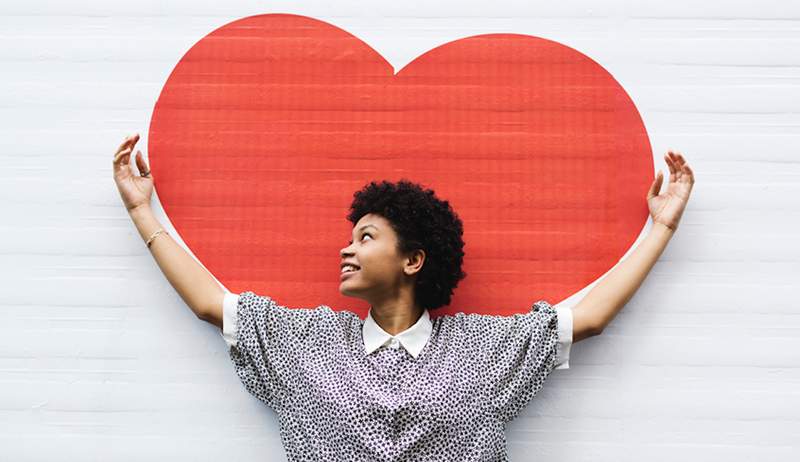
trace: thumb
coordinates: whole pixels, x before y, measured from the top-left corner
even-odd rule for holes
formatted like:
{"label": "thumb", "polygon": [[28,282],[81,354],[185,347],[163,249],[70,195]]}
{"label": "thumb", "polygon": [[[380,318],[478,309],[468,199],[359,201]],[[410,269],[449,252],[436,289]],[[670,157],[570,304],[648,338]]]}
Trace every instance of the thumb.
{"label": "thumb", "polygon": [[659,170],[657,175],[650,187],[647,194],[647,198],[648,200],[658,195],[661,188],[663,181],[663,175],[661,170]]}

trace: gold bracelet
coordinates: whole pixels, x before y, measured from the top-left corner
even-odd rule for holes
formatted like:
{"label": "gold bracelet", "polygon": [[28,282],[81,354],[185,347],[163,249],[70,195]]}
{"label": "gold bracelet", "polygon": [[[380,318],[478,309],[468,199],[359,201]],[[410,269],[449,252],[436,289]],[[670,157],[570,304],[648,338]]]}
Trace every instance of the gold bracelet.
{"label": "gold bracelet", "polygon": [[150,248],[152,242],[160,233],[169,234],[162,228],[153,233],[149,238],[146,243],[147,247]]}

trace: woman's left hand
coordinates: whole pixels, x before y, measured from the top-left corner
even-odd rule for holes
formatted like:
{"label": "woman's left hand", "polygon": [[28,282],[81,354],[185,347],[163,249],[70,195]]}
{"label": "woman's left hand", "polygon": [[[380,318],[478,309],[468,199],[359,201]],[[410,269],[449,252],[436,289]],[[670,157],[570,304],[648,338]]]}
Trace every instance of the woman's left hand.
{"label": "woman's left hand", "polygon": [[665,155],[665,159],[670,171],[669,183],[665,192],[659,194],[663,180],[663,173],[659,171],[647,194],[648,207],[654,223],[661,223],[672,229],[676,230],[687,203],[695,180],[693,172],[679,151],[669,150]]}

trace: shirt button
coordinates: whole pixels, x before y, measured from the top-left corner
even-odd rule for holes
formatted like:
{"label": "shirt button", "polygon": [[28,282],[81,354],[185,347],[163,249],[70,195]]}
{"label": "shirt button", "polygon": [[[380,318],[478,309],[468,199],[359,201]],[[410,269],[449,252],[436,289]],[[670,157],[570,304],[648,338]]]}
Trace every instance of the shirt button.
{"label": "shirt button", "polygon": [[399,347],[399,343],[397,339],[393,338],[392,338],[390,342],[390,346],[391,348],[396,349]]}

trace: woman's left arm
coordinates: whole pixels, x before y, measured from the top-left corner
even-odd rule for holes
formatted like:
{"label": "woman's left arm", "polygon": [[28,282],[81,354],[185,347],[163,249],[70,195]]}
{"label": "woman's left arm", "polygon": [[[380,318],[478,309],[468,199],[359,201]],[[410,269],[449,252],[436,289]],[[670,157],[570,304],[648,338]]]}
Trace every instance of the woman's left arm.
{"label": "woman's left arm", "polygon": [[643,281],[662,253],[676,229],[687,204],[695,179],[693,171],[679,152],[670,150],[664,157],[670,171],[669,183],[665,192],[659,194],[663,180],[663,172],[659,171],[647,194],[648,205],[653,222],[653,227],[645,238],[626,259],[619,264],[590,290],[588,294],[573,308],[573,342],[601,333],[638,289]]}

